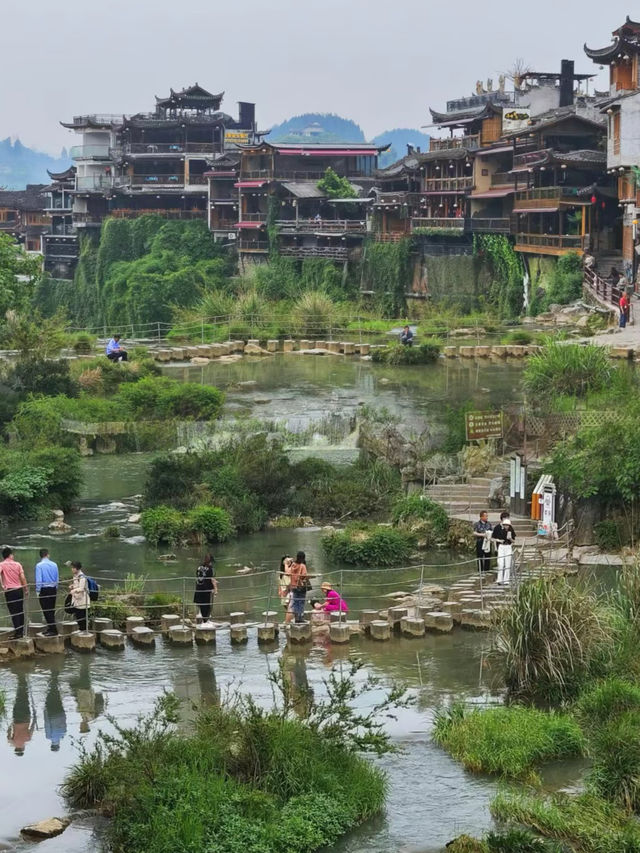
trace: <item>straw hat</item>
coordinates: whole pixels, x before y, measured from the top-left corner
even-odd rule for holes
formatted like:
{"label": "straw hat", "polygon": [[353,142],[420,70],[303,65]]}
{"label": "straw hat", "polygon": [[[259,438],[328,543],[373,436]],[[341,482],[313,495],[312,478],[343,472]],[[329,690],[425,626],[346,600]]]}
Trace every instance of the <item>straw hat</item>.
{"label": "straw hat", "polygon": [[323,582],[321,585],[321,589],[323,590],[327,590],[327,591],[332,589],[332,585],[327,582]]}

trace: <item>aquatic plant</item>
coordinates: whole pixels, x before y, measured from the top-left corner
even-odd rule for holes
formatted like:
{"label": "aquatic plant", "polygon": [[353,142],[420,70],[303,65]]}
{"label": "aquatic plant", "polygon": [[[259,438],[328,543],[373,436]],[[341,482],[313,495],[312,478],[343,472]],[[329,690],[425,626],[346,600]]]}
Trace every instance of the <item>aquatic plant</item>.
{"label": "aquatic plant", "polygon": [[540,351],[530,356],[524,370],[523,381],[526,391],[533,395],[539,395],[538,399],[547,401],[556,396],[566,394],[583,397],[590,393],[599,391],[606,387],[610,380],[613,370],[604,347],[590,344],[586,345],[548,341]]}
{"label": "aquatic plant", "polygon": [[438,360],[441,348],[439,342],[434,341],[422,343],[416,346],[408,347],[399,343],[381,348],[377,348],[372,351],[372,361],[378,363],[382,363],[390,365],[406,365],[425,364],[432,363]]}
{"label": "aquatic plant", "polygon": [[435,741],[473,772],[493,773],[510,778],[535,779],[534,770],[544,764],[557,759],[582,755],[585,741],[578,724],[567,714],[549,713],[530,708],[514,706],[472,710],[459,703],[436,712],[433,737]]}
{"label": "aquatic plant", "polygon": [[322,537],[322,546],[329,556],[335,560],[355,565],[398,565],[409,558],[415,543],[415,537],[410,532],[387,526],[353,522],[343,530],[331,532]]}
{"label": "aquatic plant", "polygon": [[543,578],[520,586],[511,605],[503,610],[498,619],[496,645],[504,670],[505,682],[511,695],[524,700],[557,703],[577,694],[596,663],[600,661],[612,639],[612,633],[601,603],[593,592],[560,578]]}

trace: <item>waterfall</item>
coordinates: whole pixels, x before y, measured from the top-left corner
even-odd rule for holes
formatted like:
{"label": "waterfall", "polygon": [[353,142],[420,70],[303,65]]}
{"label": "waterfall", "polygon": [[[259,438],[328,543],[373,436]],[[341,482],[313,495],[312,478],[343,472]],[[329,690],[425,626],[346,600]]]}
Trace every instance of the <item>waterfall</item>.
{"label": "waterfall", "polygon": [[529,307],[530,301],[530,279],[529,274],[526,268],[523,275],[523,311],[526,312]]}

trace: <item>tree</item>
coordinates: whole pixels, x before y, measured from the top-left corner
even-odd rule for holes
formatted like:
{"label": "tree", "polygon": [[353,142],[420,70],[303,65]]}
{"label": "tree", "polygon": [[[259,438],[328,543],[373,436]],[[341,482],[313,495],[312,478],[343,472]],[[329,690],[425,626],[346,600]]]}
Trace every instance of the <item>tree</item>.
{"label": "tree", "polygon": [[327,195],[329,199],[346,198],[356,198],[357,194],[353,187],[346,177],[339,176],[331,167],[327,167],[324,177],[318,181],[318,188]]}
{"label": "tree", "polygon": [[9,310],[19,311],[28,307],[34,290],[36,280],[40,271],[40,260],[36,257],[27,255],[11,236],[0,234],[0,319],[3,319]]}

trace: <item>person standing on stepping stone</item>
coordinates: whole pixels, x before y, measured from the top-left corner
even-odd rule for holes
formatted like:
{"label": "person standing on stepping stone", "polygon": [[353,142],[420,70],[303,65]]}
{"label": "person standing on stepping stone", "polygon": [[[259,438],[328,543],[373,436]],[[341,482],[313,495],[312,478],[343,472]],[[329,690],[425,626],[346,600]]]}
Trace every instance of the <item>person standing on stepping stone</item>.
{"label": "person standing on stepping stone", "polygon": [[59,580],[59,573],[57,564],[51,560],[47,549],[40,549],[40,561],[36,564],[35,569],[36,593],[38,597],[47,628],[43,633],[47,636],[56,636],[58,632],[55,619],[56,599]]}
{"label": "person standing on stepping stone", "polygon": [[25,598],[28,594],[28,586],[22,565],[13,559],[13,551],[9,546],[2,549],[2,561],[0,561],[0,584],[3,590],[8,610],[11,616],[14,629],[12,639],[18,639],[24,637],[25,609]]}
{"label": "person standing on stepping stone", "polygon": [[492,526],[488,520],[488,512],[482,511],[479,516],[479,520],[473,524],[473,529],[476,545],[476,553],[478,568],[478,572],[488,572],[491,567],[491,536]]}
{"label": "person standing on stepping stone", "polygon": [[304,622],[304,613],[306,597],[306,593],[310,588],[306,564],[306,556],[304,552],[298,551],[295,560],[291,565],[290,570],[290,585],[291,597],[284,623],[289,624],[295,617],[295,623],[299,624]]}
{"label": "person standing on stepping stone", "polygon": [[214,598],[218,591],[217,581],[215,577],[215,571],[213,567],[214,559],[211,554],[206,554],[203,559],[201,564],[196,571],[196,582],[193,602],[198,606],[202,618],[204,622],[208,622],[210,618],[212,607],[212,594]]}
{"label": "person standing on stepping stone", "polygon": [[69,587],[71,598],[71,605],[74,617],[78,624],[79,630],[84,632],[87,631],[88,610],[90,605],[90,600],[87,579],[82,570],[82,564],[78,561],[72,561],[71,567],[73,578]]}
{"label": "person standing on stepping stone", "polygon": [[498,545],[498,553],[497,560],[498,566],[497,585],[508,585],[510,582],[510,574],[512,565],[513,553],[513,542],[515,541],[516,535],[510,521],[510,513],[505,511],[500,514],[500,523],[493,528],[492,535],[492,540]]}

